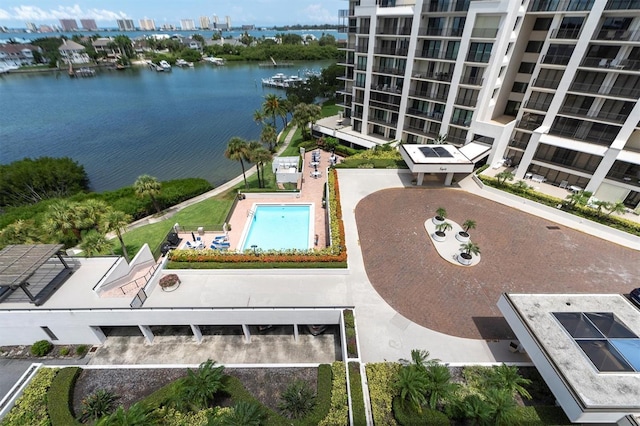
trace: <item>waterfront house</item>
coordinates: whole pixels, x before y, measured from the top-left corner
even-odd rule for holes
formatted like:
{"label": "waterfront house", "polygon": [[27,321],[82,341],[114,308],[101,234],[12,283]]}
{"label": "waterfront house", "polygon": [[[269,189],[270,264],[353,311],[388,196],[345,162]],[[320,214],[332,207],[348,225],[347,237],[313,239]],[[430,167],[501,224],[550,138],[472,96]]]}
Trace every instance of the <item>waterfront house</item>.
{"label": "waterfront house", "polygon": [[200,41],[193,39],[184,37],[180,37],[179,40],[182,45],[190,49],[202,52],[203,48],[202,44]]}
{"label": "waterfront house", "polygon": [[19,67],[25,65],[33,65],[35,62],[33,51],[42,52],[39,47],[29,44],[7,44],[3,45],[0,45],[0,69],[4,68]]}
{"label": "waterfront house", "polygon": [[80,44],[75,42],[71,40],[63,40],[63,43],[58,49],[60,53],[62,62],[66,64],[85,64],[90,63],[90,58],[86,52],[85,47]]}
{"label": "waterfront house", "polygon": [[115,59],[117,55],[121,53],[118,48],[114,43],[114,39],[110,37],[106,38],[99,38],[93,41],[92,45],[97,53],[102,55],[107,58],[111,58]]}

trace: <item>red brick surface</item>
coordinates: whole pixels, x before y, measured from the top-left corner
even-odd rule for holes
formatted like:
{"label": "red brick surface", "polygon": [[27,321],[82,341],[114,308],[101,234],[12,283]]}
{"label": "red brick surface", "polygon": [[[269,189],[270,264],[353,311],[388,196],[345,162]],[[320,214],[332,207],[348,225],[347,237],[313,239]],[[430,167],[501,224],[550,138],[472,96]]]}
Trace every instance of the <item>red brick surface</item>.
{"label": "red brick surface", "polygon": [[[374,288],[395,310],[415,323],[450,335],[479,339],[509,339],[515,337],[495,305],[503,292],[522,293],[628,293],[633,287],[640,287],[640,253],[556,224],[459,190],[409,188],[383,190],[365,197],[356,207],[356,219],[366,272]],[[461,224],[468,218],[477,221],[477,229],[470,231],[472,241],[480,246],[482,259],[476,267],[463,267],[450,264],[438,255],[424,229],[424,221],[432,217],[439,206],[447,210],[449,219]],[[547,226],[559,226],[560,230],[549,230]],[[456,238],[451,232],[447,238]]]}

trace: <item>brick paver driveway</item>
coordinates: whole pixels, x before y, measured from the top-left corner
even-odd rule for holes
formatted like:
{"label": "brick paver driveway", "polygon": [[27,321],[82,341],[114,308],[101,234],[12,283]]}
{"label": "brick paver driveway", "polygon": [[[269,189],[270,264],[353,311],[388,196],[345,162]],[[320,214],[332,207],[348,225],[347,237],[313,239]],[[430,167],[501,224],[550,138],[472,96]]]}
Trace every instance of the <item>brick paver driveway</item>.
{"label": "brick paver driveway", "polygon": [[[640,286],[640,253],[561,226],[553,230],[556,224],[459,190],[408,188],[383,190],[365,197],[356,207],[356,218],[365,267],[371,283],[379,293],[395,310],[415,323],[450,335],[480,339],[508,339],[514,336],[495,305],[502,292],[544,293],[627,293],[634,287]],[[452,265],[438,256],[424,229],[424,221],[433,216],[437,208],[442,206],[447,209],[449,219],[461,224],[468,218],[477,221],[477,229],[470,231],[472,240],[480,246],[482,257],[480,264],[469,268]]]}

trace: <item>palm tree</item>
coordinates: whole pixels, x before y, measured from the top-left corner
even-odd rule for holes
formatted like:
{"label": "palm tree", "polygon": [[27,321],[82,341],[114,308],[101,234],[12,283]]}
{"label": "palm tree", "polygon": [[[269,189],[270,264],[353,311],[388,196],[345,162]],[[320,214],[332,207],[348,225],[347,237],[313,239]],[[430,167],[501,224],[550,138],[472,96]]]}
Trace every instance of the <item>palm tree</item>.
{"label": "palm tree", "polygon": [[129,261],[127,249],[122,236],[123,231],[126,231],[127,225],[131,222],[132,218],[131,216],[119,210],[109,209],[103,217],[102,220],[102,227],[105,232],[115,232],[122,248],[124,258]]}
{"label": "palm tree", "polygon": [[321,116],[321,108],[317,105],[300,103],[296,106],[294,110],[293,121],[294,124],[301,128],[303,139],[307,140],[310,139],[311,133],[309,127],[310,123],[312,126]]}
{"label": "palm tree", "polygon": [[276,129],[271,125],[267,125],[263,127],[260,136],[260,142],[268,144],[270,151],[273,151],[276,144],[277,134]]}
{"label": "palm tree", "polygon": [[478,245],[470,241],[468,242],[460,245],[460,247],[463,252],[464,253],[468,255],[476,255],[480,254],[480,249]]}
{"label": "palm tree", "polygon": [[510,181],[514,180],[514,174],[511,172],[506,170],[499,173],[495,176],[497,179],[499,185],[503,185],[507,182],[505,181]]}
{"label": "palm tree", "polygon": [[93,199],[89,199],[77,204],[77,210],[79,215],[82,219],[85,228],[92,228],[98,231],[103,220],[103,218],[110,208],[104,201]]}
{"label": "palm tree", "polygon": [[201,364],[196,371],[189,369],[179,391],[179,397],[182,402],[193,406],[199,409],[204,409],[208,407],[218,392],[224,389],[223,379],[224,377],[224,366],[215,366],[215,362],[209,359]]}
{"label": "palm tree", "polygon": [[614,213],[616,214],[620,214],[625,213],[627,208],[626,207],[624,203],[620,201],[619,201],[615,203],[610,203],[605,207],[608,211],[607,216],[609,216]]}
{"label": "palm tree", "polygon": [[232,408],[233,409],[232,413],[222,416],[218,422],[214,420],[213,424],[223,426],[257,426],[261,425],[265,417],[265,415],[261,407],[258,404],[242,401],[235,404]]}
{"label": "palm tree", "polygon": [[81,203],[73,202],[66,200],[60,200],[50,205],[44,217],[44,221],[42,227],[45,232],[62,238],[71,237],[77,241],[82,241],[82,230],[88,229],[95,223],[87,219],[87,215],[89,210],[82,207]]}
{"label": "palm tree", "polygon": [[436,211],[436,217],[440,220],[444,220],[447,216],[447,212],[445,208],[441,207],[439,207]]}
{"label": "palm tree", "polygon": [[39,229],[33,220],[24,220],[20,219],[15,222],[6,226],[4,229],[0,230],[0,246],[4,246],[12,244],[30,244],[41,243],[44,236],[39,234]]}
{"label": "palm tree", "polygon": [[263,125],[264,123],[265,118],[265,114],[263,110],[259,109],[258,109],[254,111],[253,115],[253,119],[256,123],[258,125]]}
{"label": "palm tree", "polygon": [[524,180],[520,180],[513,184],[513,187],[518,191],[523,192],[529,189],[530,187]]}
{"label": "palm tree", "polygon": [[586,205],[588,201],[592,195],[592,191],[580,191],[575,193],[570,194],[565,198],[568,202],[568,206],[571,208],[577,205]]}
{"label": "palm tree", "polygon": [[505,425],[510,425],[514,423],[517,405],[512,393],[508,389],[490,388],[486,392],[486,396],[492,410],[493,424],[498,426]]}
{"label": "palm tree", "polygon": [[439,232],[443,234],[446,234],[446,231],[448,231],[452,229],[452,225],[448,222],[444,222],[436,226],[437,232]]}
{"label": "palm tree", "polygon": [[499,366],[493,368],[490,375],[487,380],[489,386],[509,391],[513,395],[517,393],[524,398],[531,399],[531,396],[524,386],[531,384],[531,380],[524,378],[520,375],[516,366],[509,366],[503,363]]}
{"label": "palm tree", "polygon": [[470,394],[461,401],[459,407],[464,417],[469,420],[474,424],[480,426],[489,426],[492,424],[493,416],[493,409],[489,403],[476,394]]}
{"label": "palm tree", "polygon": [[421,368],[426,368],[427,366],[439,363],[441,361],[438,359],[429,359],[430,355],[430,351],[414,349],[411,352],[411,359],[413,364]]}
{"label": "palm tree", "polygon": [[257,161],[256,156],[259,149],[264,149],[262,145],[257,141],[250,141],[247,148],[247,154],[246,156],[248,160],[256,165],[256,169],[258,180],[258,185],[261,189],[263,186],[260,172],[261,164]]}
{"label": "palm tree", "polygon": [[151,411],[148,407],[140,403],[134,403],[127,411],[121,406],[109,416],[101,418],[98,422],[95,423],[96,426],[142,426],[158,424]]}
{"label": "palm tree", "polygon": [[279,411],[285,416],[290,419],[296,419],[303,418],[312,411],[315,406],[315,395],[306,382],[300,380],[296,380],[287,387],[280,397],[280,402],[278,406]]}
{"label": "palm tree", "polygon": [[262,178],[261,182],[263,188],[266,187],[266,181],[264,173],[264,165],[271,162],[273,160],[273,156],[270,151],[263,147],[258,147],[253,154],[252,160],[259,166],[262,172]]}
{"label": "palm tree", "polygon": [[234,137],[230,139],[230,140],[224,154],[226,158],[236,161],[239,161],[241,165],[245,186],[248,190],[248,185],[245,172],[244,161],[248,159],[248,150],[249,150],[247,142],[243,139],[239,137]]}
{"label": "palm tree", "polygon": [[428,385],[425,370],[412,364],[407,366],[402,367],[398,374],[395,385],[399,392],[400,397],[403,404],[407,401],[420,412],[422,406],[426,404],[426,395]]}
{"label": "palm tree", "polygon": [[91,230],[85,234],[81,244],[80,243],[80,248],[84,251],[85,257],[91,257],[95,255],[103,253],[108,249],[113,255],[113,247],[110,240],[106,238],[105,235],[94,230]]}
{"label": "palm tree", "polygon": [[266,115],[270,115],[272,118],[272,124],[274,128],[277,128],[276,117],[281,115],[284,109],[282,103],[283,99],[275,94],[269,94],[265,96],[265,101],[263,104],[263,110]]}
{"label": "palm tree", "polygon": [[288,124],[288,120],[289,114],[292,114],[295,106],[291,100],[287,98],[281,101],[282,106],[281,119],[282,117],[284,127],[286,128]]}
{"label": "palm tree", "polygon": [[602,210],[607,208],[607,207],[609,203],[605,201],[601,200],[595,200],[593,201],[592,201],[591,205],[595,206],[597,213],[598,216],[602,216]]}
{"label": "palm tree", "polygon": [[451,375],[448,367],[440,364],[430,364],[426,370],[427,384],[426,389],[429,396],[429,407],[432,409],[436,409],[439,401],[446,398],[454,393],[458,386],[454,383],[451,382]]}
{"label": "palm tree", "polygon": [[148,196],[151,200],[158,214],[162,213],[157,198],[160,193],[162,185],[156,178],[146,174],[138,177],[134,184],[134,189],[137,196],[142,197],[146,197]]}
{"label": "palm tree", "polygon": [[464,232],[468,233],[468,230],[477,228],[476,227],[476,223],[474,220],[468,219],[462,224],[463,229],[464,227]]}

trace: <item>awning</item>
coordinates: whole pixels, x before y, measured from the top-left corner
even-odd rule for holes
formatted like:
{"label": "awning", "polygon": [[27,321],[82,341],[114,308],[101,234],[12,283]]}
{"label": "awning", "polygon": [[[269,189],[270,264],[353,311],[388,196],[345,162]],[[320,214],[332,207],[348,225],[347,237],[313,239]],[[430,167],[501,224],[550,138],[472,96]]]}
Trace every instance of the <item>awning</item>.
{"label": "awning", "polygon": [[473,141],[458,149],[462,154],[472,162],[475,163],[485,157],[488,156],[491,149],[491,146],[476,142]]}

